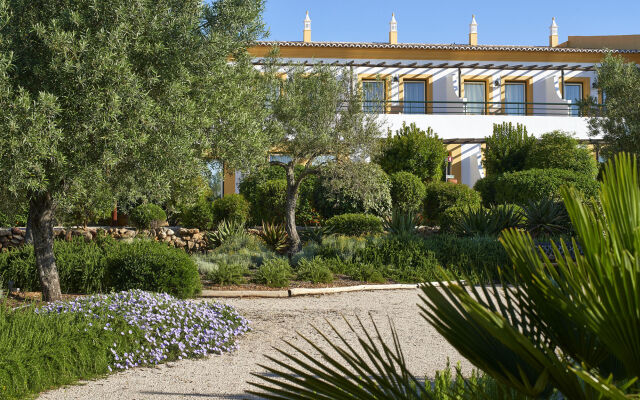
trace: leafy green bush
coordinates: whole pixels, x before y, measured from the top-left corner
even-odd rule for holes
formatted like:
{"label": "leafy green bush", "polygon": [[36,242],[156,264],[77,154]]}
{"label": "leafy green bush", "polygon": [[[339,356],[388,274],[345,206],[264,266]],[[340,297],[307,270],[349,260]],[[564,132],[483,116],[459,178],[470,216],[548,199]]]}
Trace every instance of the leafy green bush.
{"label": "leafy green bush", "polygon": [[242,267],[254,269],[263,264],[265,260],[277,257],[277,254],[267,249],[253,236],[248,236],[250,240],[246,241],[246,246],[237,246],[244,244],[231,241],[226,243],[205,254],[194,254],[192,257],[198,266],[200,274],[205,275],[216,270],[221,264],[232,265],[241,265]]}
{"label": "leafy green bush", "polygon": [[493,174],[478,180],[474,185],[473,189],[480,194],[482,201],[482,205],[487,208],[492,206],[492,205],[496,204],[496,188],[497,182],[502,175],[497,174]]}
{"label": "leafy green bush", "polygon": [[163,209],[157,205],[149,203],[145,203],[136,207],[131,211],[130,220],[135,227],[139,229],[153,229],[158,227],[162,222],[166,221],[167,217]]}
{"label": "leafy green bush", "polygon": [[528,135],[526,127],[520,124],[505,123],[493,125],[493,135],[486,138],[486,148],[484,152],[485,159],[483,164],[485,168],[487,176],[501,174],[506,172],[523,170],[532,147],[536,141],[535,137]]}
{"label": "leafy green bush", "polygon": [[333,281],[334,277],[332,271],[326,264],[322,258],[314,258],[310,260],[302,259],[297,266],[297,280],[308,281],[314,283],[329,283]]}
{"label": "leafy green bush", "polygon": [[426,185],[426,194],[423,207],[423,217],[433,223],[437,224],[441,222],[441,218],[444,212],[450,207],[469,208],[479,207],[481,200],[479,193],[468,187],[466,185],[447,182],[432,182]]}
{"label": "leafy green bush", "polygon": [[533,237],[543,237],[566,234],[571,231],[571,226],[569,217],[566,208],[562,202],[557,202],[550,199],[543,199],[536,201],[531,201],[522,207],[525,222],[524,227]]}
{"label": "leafy green bush", "polygon": [[555,169],[530,169],[528,170],[506,173],[499,177],[496,183],[496,203],[506,203],[525,204],[531,201],[536,201],[544,199],[549,199],[560,200],[560,188],[565,185],[574,187],[586,197],[592,197],[597,195],[598,183],[593,177],[582,174],[578,174],[571,170]]}
{"label": "leafy green bush", "polygon": [[415,123],[408,125],[404,123],[402,127],[384,141],[381,153],[375,160],[387,174],[392,174],[403,171],[415,174],[421,181],[434,181],[442,178],[445,159],[447,154],[446,147],[430,127],[425,131],[417,127]]}
{"label": "leafy green bush", "polygon": [[318,177],[314,195],[314,204],[323,218],[330,218],[336,215],[351,213],[360,213],[371,214],[383,217],[391,213],[392,206],[390,189],[391,185],[389,177],[378,164],[363,162],[356,162],[352,163],[342,163],[324,167]]}
{"label": "leafy green bush", "polygon": [[403,171],[391,175],[391,193],[393,209],[405,213],[417,213],[421,211],[423,200],[425,196],[425,186],[422,182],[419,177],[409,172]]}
{"label": "leafy green bush", "polygon": [[213,223],[216,224],[223,220],[234,221],[238,221],[243,223],[247,221],[249,214],[249,204],[242,195],[236,194],[230,194],[214,201],[212,205],[212,213]]}
{"label": "leafy green bush", "polygon": [[325,225],[331,229],[335,233],[353,236],[361,236],[383,232],[383,223],[381,218],[374,215],[358,214],[343,214],[341,215],[337,215],[326,221]]}
{"label": "leafy green bush", "polygon": [[228,264],[222,263],[217,265],[217,267],[206,274],[205,277],[214,283],[222,285],[237,285],[245,282],[244,276],[248,273],[248,269],[246,266],[239,264]]}
{"label": "leafy green bush", "polygon": [[520,207],[513,205],[498,205],[488,209],[481,207],[474,209],[467,209],[461,214],[460,218],[453,226],[453,232],[460,236],[498,236],[504,229],[517,228],[521,226],[523,219]]}
{"label": "leafy green bush", "polygon": [[589,149],[585,146],[580,144],[570,133],[559,131],[553,131],[542,135],[534,144],[531,149],[527,158],[525,167],[528,169],[561,169],[570,170],[588,177],[595,178],[598,173],[598,166],[595,157]]}
{"label": "leafy green bush", "polygon": [[278,179],[274,180],[269,180],[259,183],[256,188],[256,201],[251,204],[252,221],[258,224],[264,221],[270,221],[278,223],[285,221],[286,191],[287,184],[285,179]]}
{"label": "leafy green bush", "polygon": [[[339,266],[350,279],[358,281],[373,283],[382,283],[387,282],[382,271],[382,266],[375,265],[371,263],[357,262],[343,262],[341,261]],[[337,260],[333,262],[337,264]]]}
{"label": "leafy green bush", "polygon": [[[56,240],[53,245],[62,293],[76,293],[80,294],[99,293],[108,289],[104,286],[105,256],[113,247],[122,245],[116,243],[114,239],[106,237],[96,241],[86,242],[84,238],[75,237],[71,242]],[[38,272],[36,268],[33,246],[29,245],[14,249],[0,254],[0,277],[3,282],[14,281],[14,287],[18,287],[25,291],[39,291],[41,287]]]}
{"label": "leafy green bush", "polygon": [[292,269],[287,259],[281,258],[274,258],[264,262],[264,263],[256,272],[253,278],[256,283],[264,284],[270,287],[287,287],[293,274]]}
{"label": "leafy green bush", "polygon": [[211,230],[214,226],[212,208],[212,203],[207,194],[200,196],[195,204],[182,210],[179,216],[179,221],[182,226],[193,228],[197,228],[201,230]]}
{"label": "leafy green bush", "polygon": [[344,260],[351,260],[358,250],[365,248],[372,239],[368,238],[367,239],[359,237],[352,237],[340,235],[335,235],[335,236],[325,239],[322,245],[317,251],[317,255],[326,259],[337,258]]}
{"label": "leafy green bush", "polygon": [[165,292],[180,298],[187,298],[192,297],[199,293],[201,287],[197,264],[182,250],[169,247],[163,243],[141,240],[126,244],[122,244],[111,249],[106,256],[106,268],[105,275],[106,287],[115,288],[119,290],[139,289],[157,292]]}

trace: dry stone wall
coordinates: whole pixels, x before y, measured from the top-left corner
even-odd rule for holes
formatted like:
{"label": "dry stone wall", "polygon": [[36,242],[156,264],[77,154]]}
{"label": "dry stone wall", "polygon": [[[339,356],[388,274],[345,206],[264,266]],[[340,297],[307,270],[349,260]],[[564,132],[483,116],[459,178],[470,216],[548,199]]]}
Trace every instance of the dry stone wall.
{"label": "dry stone wall", "polygon": [[[70,240],[74,237],[82,237],[89,241],[94,239],[99,235],[104,234],[112,237],[117,240],[130,240],[134,238],[144,238],[159,241],[165,243],[169,246],[183,249],[188,252],[196,252],[205,251],[207,247],[207,236],[205,231],[178,227],[162,227],[157,229],[145,230],[138,230],[134,228],[107,227],[67,228],[54,228],[54,235],[56,239]],[[11,248],[23,246],[25,237],[25,228],[15,228],[0,228],[0,251],[6,251]]]}

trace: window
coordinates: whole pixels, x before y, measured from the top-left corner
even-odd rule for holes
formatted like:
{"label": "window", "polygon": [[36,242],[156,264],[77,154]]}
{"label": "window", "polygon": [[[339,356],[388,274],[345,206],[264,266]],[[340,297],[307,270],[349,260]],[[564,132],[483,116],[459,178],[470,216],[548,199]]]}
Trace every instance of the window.
{"label": "window", "polygon": [[362,82],[363,88],[363,92],[364,102],[363,106],[365,112],[370,113],[384,113],[385,103],[384,105],[385,97],[385,82],[377,80],[368,80]]}
{"label": "window", "polygon": [[425,114],[425,93],[426,93],[424,81],[404,81],[403,85],[404,87],[404,103],[403,112],[407,114]]}
{"label": "window", "polygon": [[271,154],[269,157],[269,161],[272,162],[281,162],[287,164],[292,161],[292,159],[289,155],[281,154]]}
{"label": "window", "polygon": [[506,115],[525,115],[525,106],[526,92],[525,83],[513,82],[509,82],[504,85],[505,95],[505,105],[504,109]]}
{"label": "window", "polygon": [[468,102],[466,110],[468,114],[480,115],[485,114],[486,102],[486,82],[464,82],[464,91],[465,97]]}
{"label": "window", "polygon": [[223,193],[224,170],[222,162],[215,160],[208,163],[208,177],[207,175],[209,185],[213,193],[214,198],[218,198],[222,197]]}
{"label": "window", "polygon": [[[564,100],[570,100],[573,104],[582,100],[582,89],[583,91],[582,83],[564,83]],[[580,115],[580,106],[576,104],[577,105],[571,105],[569,111],[570,115],[576,116]]]}

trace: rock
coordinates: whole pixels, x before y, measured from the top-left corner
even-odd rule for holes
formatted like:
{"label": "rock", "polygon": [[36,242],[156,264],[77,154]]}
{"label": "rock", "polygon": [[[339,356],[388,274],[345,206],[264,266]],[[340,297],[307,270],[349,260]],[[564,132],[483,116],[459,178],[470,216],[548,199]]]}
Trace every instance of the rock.
{"label": "rock", "polygon": [[186,241],[190,241],[191,240],[191,236],[187,235],[183,236],[182,235],[182,240]]}
{"label": "rock", "polygon": [[8,236],[11,235],[11,229],[7,228],[3,228],[1,229],[0,230],[0,237]]}
{"label": "rock", "polygon": [[195,229],[189,229],[189,234],[192,235],[199,233],[199,229],[193,228]]}
{"label": "rock", "polygon": [[167,237],[163,238],[163,242],[168,243],[170,243],[172,239],[171,236],[165,236]]}
{"label": "rock", "polygon": [[186,244],[182,239],[178,238],[175,239],[174,245],[177,247],[183,248],[187,245]]}
{"label": "rock", "polygon": [[20,229],[16,227],[15,227],[11,229],[11,231],[12,235],[17,236],[24,236],[24,232]]}
{"label": "rock", "polygon": [[187,246],[189,250],[192,250],[194,247],[195,243],[192,241],[187,241]]}
{"label": "rock", "polygon": [[20,245],[23,241],[24,240],[18,239],[14,237],[10,241],[11,244],[16,245]]}
{"label": "rock", "polygon": [[175,232],[173,230],[169,229],[168,229],[165,231],[166,235],[170,236],[174,236],[175,234]]}
{"label": "rock", "polygon": [[197,233],[192,236],[192,240],[197,241],[201,241],[203,239],[204,235],[203,233]]}
{"label": "rock", "polygon": [[178,231],[178,234],[181,236],[185,236],[190,234],[189,229],[184,228],[180,228]]}

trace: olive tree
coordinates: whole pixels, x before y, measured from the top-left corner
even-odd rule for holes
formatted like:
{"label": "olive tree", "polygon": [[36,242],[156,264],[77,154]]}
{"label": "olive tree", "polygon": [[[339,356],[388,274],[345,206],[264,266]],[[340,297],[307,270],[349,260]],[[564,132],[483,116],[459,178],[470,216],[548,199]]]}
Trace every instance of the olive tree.
{"label": "olive tree", "polygon": [[45,300],[58,300],[61,294],[53,251],[53,225],[56,206],[78,199],[137,197],[159,200],[167,198],[175,187],[202,173],[205,167],[204,157],[212,157],[234,165],[247,165],[247,157],[256,158],[265,153],[270,140],[264,129],[268,122],[261,89],[263,80],[251,64],[245,49],[265,32],[260,18],[263,0],[219,0],[212,3],[196,0],[169,1],[93,0],[58,1],[34,0],[0,0],[0,106],[3,111],[0,128],[0,200],[24,201],[28,203],[36,260]]}
{"label": "olive tree", "polygon": [[[300,251],[301,245],[295,222],[295,213],[300,184],[309,175],[318,173],[321,168],[329,163],[340,163],[347,164],[356,159],[366,159],[376,147],[381,131],[377,116],[363,112],[361,91],[351,70],[319,65],[308,67],[297,65],[280,68],[275,58],[265,67],[265,75],[270,79],[273,92],[271,105],[273,120],[277,127],[278,135],[274,149],[287,156],[286,160],[271,160],[270,164],[279,166],[285,169],[287,182],[285,214],[286,228],[290,242],[289,255]],[[303,168],[296,173],[296,165],[301,165]]]}

